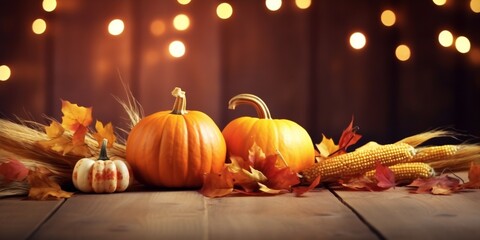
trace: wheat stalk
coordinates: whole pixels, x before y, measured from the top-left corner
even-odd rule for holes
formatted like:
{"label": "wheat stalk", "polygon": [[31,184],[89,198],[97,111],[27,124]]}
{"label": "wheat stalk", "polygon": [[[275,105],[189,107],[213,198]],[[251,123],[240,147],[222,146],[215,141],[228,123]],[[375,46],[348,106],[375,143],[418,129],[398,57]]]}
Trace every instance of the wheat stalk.
{"label": "wheat stalk", "polygon": [[[19,119],[15,122],[3,119],[0,119],[0,164],[7,162],[11,159],[15,159],[24,164],[27,168],[32,169],[36,167],[44,167],[50,170],[53,174],[53,179],[60,185],[71,182],[71,175],[74,167],[77,161],[85,156],[69,153],[65,154],[51,150],[40,145],[39,142],[50,140],[44,131],[46,125],[36,122]],[[129,88],[122,81],[127,97],[126,103],[117,97],[114,97],[123,107],[128,117],[128,123],[129,129],[118,129],[128,135],[131,129],[140,121],[143,116],[143,110],[140,104],[134,97]],[[26,182],[18,182],[4,183],[0,182],[0,197],[16,195],[23,195],[28,193],[28,186]],[[126,144],[125,139],[120,138],[109,151],[109,155],[125,158]],[[91,153],[98,153],[100,147],[96,139],[90,133],[85,136],[85,143]],[[72,131],[65,131],[65,135],[70,138],[72,137]],[[45,117],[50,120],[54,120],[48,117]]]}

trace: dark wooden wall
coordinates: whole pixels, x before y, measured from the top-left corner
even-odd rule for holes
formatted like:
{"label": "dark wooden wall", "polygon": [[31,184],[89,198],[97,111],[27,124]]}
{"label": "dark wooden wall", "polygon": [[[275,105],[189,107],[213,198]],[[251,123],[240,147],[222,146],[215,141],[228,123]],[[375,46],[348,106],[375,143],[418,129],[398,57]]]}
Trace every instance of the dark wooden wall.
{"label": "dark wooden wall", "polygon": [[[58,0],[58,8],[52,13],[43,12],[40,0],[5,0],[0,3],[0,65],[7,64],[12,68],[12,79],[0,83],[0,114],[7,119],[15,115],[42,120],[42,113],[60,118],[60,99],[70,100],[81,105],[94,107],[94,118],[123,127],[125,115],[113,96],[125,97],[120,78],[127,83],[143,106],[146,114],[171,108],[173,101],[170,92],[176,85],[187,91],[189,109],[200,110],[210,115],[222,129],[232,119],[245,114],[254,115],[254,110],[243,107],[234,111],[227,110],[228,99],[237,94],[246,92],[258,95],[268,104],[274,118],[286,118],[297,122],[308,130],[315,142],[320,141],[322,132],[336,139],[353,115],[365,140],[394,141],[402,137],[438,127],[448,126],[480,137],[480,34],[478,30],[480,15],[472,13],[468,8],[468,1],[449,2],[446,6],[438,7],[430,1],[314,1],[310,9],[300,10],[294,5],[294,1],[285,1],[278,12],[269,12],[262,1],[250,0],[230,0],[234,13],[230,19],[220,21],[215,14],[215,8],[220,1],[211,0],[193,1],[184,7],[175,1],[143,0],[139,1],[119,0],[86,1],[74,0]],[[443,48],[438,44],[437,35],[445,27],[456,34],[469,36],[472,46],[471,53],[461,54],[450,48]],[[187,55],[177,60],[167,54],[168,43],[176,39],[184,41],[187,47]],[[367,35],[366,48],[356,51],[348,45],[348,36],[355,31],[361,31]],[[173,17],[180,13],[186,13],[191,19],[190,28],[185,32],[175,31],[171,24]],[[108,22],[115,18],[122,18],[126,24],[124,34],[112,37],[106,31]],[[387,8],[393,9],[397,14],[397,24],[389,29],[379,22],[380,12]],[[411,60],[400,63],[394,56],[395,47],[401,43],[409,45],[412,51]],[[31,24],[38,16],[46,19],[48,25],[46,34],[36,36],[31,30]],[[166,31],[158,37],[150,33],[150,23],[155,20],[165,21]]]}

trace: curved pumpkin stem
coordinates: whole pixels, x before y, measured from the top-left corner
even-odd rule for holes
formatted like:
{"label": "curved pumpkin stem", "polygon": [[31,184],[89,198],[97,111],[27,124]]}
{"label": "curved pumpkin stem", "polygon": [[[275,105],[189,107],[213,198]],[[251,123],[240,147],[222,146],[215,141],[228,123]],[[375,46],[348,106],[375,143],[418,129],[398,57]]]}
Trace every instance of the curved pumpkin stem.
{"label": "curved pumpkin stem", "polygon": [[187,113],[186,106],[186,98],[185,91],[182,91],[181,88],[176,87],[172,92],[172,95],[177,98],[176,99],[172,110],[171,113],[174,114],[182,115]]}
{"label": "curved pumpkin stem", "polygon": [[240,94],[231,98],[229,102],[228,108],[231,109],[235,109],[237,105],[244,104],[252,105],[255,108],[259,118],[266,119],[272,119],[271,115],[267,106],[263,100],[257,96],[250,94]]}
{"label": "curved pumpkin stem", "polygon": [[102,143],[99,156],[98,160],[109,160],[107,153],[106,147],[107,147],[108,140],[105,137],[102,142]]}

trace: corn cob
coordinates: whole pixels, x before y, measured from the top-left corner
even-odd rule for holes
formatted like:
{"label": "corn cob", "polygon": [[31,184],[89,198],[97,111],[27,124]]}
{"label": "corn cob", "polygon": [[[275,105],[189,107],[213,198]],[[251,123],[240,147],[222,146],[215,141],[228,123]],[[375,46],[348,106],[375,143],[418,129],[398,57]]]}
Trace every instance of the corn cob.
{"label": "corn cob", "polygon": [[317,163],[301,172],[303,183],[311,183],[316,177],[321,176],[321,182],[332,181],[345,177],[362,174],[375,168],[377,162],[387,166],[403,162],[408,162],[415,155],[415,149],[410,145],[403,143],[395,143],[397,144],[379,145],[378,147],[363,149],[329,158]]}
{"label": "corn cob", "polygon": [[[408,183],[418,178],[427,178],[432,177],[436,174],[434,170],[429,164],[421,162],[409,162],[407,163],[399,163],[388,167],[394,173],[395,177],[395,181],[398,183]],[[371,170],[366,173],[366,176],[372,180],[375,176],[375,170]]]}
{"label": "corn cob", "polygon": [[450,158],[456,154],[459,147],[456,145],[443,145],[441,146],[433,146],[417,148],[417,152],[415,156],[410,160],[413,162],[427,162],[425,163],[441,160],[445,160]]}

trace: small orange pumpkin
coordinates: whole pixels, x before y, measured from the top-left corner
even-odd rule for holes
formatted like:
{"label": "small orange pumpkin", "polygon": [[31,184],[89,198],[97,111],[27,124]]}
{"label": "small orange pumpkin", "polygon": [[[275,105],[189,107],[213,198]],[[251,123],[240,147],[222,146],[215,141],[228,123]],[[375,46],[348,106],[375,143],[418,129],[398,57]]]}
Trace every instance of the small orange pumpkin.
{"label": "small orange pumpkin", "polygon": [[229,109],[235,109],[237,105],[242,104],[252,105],[256,110],[260,118],[249,117],[245,116],[232,120],[223,130],[223,134],[227,145],[227,149],[230,155],[237,156],[248,159],[249,150],[255,142],[264,152],[267,156],[270,155],[278,154],[293,171],[299,172],[314,163],[315,155],[313,143],[307,131],[295,122],[284,119],[272,119],[268,107],[261,98],[251,94],[240,94],[229,100]]}
{"label": "small orange pumpkin", "polygon": [[132,129],[128,136],[126,148],[126,159],[130,164],[136,177],[139,181],[151,186],[180,188],[185,187],[200,187],[203,182],[203,174],[213,172],[218,172],[223,168],[226,157],[226,146],[225,141],[219,128],[209,116],[199,111],[187,111],[185,92],[179,88],[175,88],[171,94],[176,98],[172,111],[163,111],[152,114],[139,121]]}

